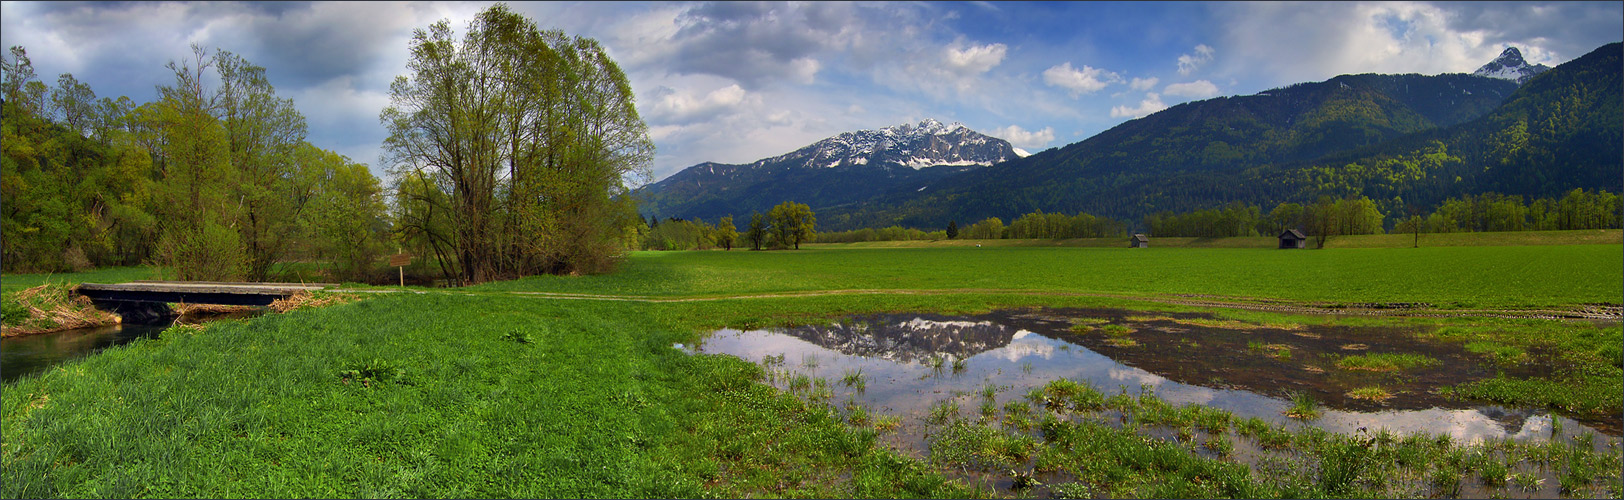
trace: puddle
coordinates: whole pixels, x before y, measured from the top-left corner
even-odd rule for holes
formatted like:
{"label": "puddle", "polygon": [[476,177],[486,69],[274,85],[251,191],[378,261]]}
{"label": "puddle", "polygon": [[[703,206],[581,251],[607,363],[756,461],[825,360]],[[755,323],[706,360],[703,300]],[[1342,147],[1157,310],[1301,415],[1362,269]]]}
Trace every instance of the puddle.
{"label": "puddle", "polygon": [[[1136,396],[1144,386],[1172,405],[1191,403],[1227,410],[1242,420],[1253,416],[1295,431],[1309,426],[1344,434],[1385,429],[1401,435],[1421,432],[1448,435],[1461,444],[1486,439],[1546,440],[1559,425],[1565,437],[1596,431],[1599,444],[1619,435],[1618,423],[1584,423],[1540,409],[1521,409],[1446,399],[1425,388],[1493,376],[1495,369],[1457,346],[1421,342],[1400,329],[1359,327],[1264,327],[1214,320],[1203,314],[1140,313],[1120,310],[1053,309],[1037,311],[1011,310],[970,317],[926,314],[875,315],[795,328],[742,331],[721,329],[691,348],[693,352],[729,354],[767,366],[771,384],[806,395],[815,391],[805,378],[825,379],[827,402],[842,409],[852,401],[875,414],[902,417],[900,428],[885,437],[896,449],[924,458],[931,426],[926,423],[933,406],[948,400],[956,404],[960,415],[974,419],[989,402],[1001,411],[1007,402],[1023,401],[1028,391],[1060,378],[1090,384],[1108,396],[1122,392]],[[1387,372],[1353,371],[1337,367],[1334,355],[1395,352],[1419,353],[1439,361],[1436,365]],[[1321,405],[1321,417],[1307,422],[1285,417],[1291,392],[1310,393]],[[1077,322],[1131,327],[1135,347],[1119,347],[1106,333],[1072,331]],[[1352,388],[1378,385],[1397,395],[1380,402],[1348,397]],[[862,388],[842,381],[860,374]],[[992,400],[984,398],[987,387],[994,387]],[[1248,345],[1284,346],[1249,350]]]}

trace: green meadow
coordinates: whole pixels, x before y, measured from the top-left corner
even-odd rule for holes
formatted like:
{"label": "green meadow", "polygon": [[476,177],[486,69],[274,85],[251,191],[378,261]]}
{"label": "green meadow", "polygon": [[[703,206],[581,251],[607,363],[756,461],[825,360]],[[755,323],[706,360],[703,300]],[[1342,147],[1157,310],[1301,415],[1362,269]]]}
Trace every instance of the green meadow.
{"label": "green meadow", "polygon": [[791,252],[700,251],[694,252],[636,252],[616,273],[585,277],[539,276],[472,287],[484,291],[523,291],[675,297],[761,294],[842,290],[1028,290],[1144,296],[1190,294],[1328,302],[1426,302],[1438,307],[1535,307],[1604,302],[1617,303],[1624,289],[1617,277],[1624,273],[1624,244],[1482,247],[1371,248],[1309,251],[1222,248],[956,247],[924,248],[874,248],[831,246]]}
{"label": "green meadow", "polygon": [[[1330,302],[1430,302],[1442,308],[1559,306],[1620,300],[1620,245],[1343,249],[1309,251],[1209,248],[869,248],[829,246],[797,251],[634,252],[615,274],[578,277],[539,277],[459,289],[392,293],[375,286],[359,302],[168,331],[5,384],[0,397],[0,490],[8,497],[1016,497],[1040,492],[1057,497],[1402,497],[1477,493],[1620,497],[1619,450],[1606,435],[1558,439],[1542,444],[1452,442],[1447,436],[1352,436],[1285,429],[1198,406],[1173,406],[1147,394],[1132,398],[1059,380],[1017,404],[985,409],[981,419],[943,415],[925,457],[914,457],[883,444],[896,425],[879,409],[849,408],[772,388],[757,361],[679,351],[718,327],[784,326],[877,312],[979,313],[1009,307],[1108,307],[1150,311],[1204,311],[1147,299],[1183,294]],[[1554,353],[1558,369],[1537,377],[1497,377],[1437,390],[1477,401],[1543,407],[1579,418],[1621,414],[1621,328],[1613,324],[1482,318],[1355,317],[1208,309],[1224,322],[1321,326],[1385,325],[1417,328],[1427,340],[1457,343],[1489,362],[1520,363],[1533,353]],[[149,279],[150,267],[53,276],[5,276],[6,289],[47,280]],[[708,300],[655,302],[564,298],[528,292]],[[1282,459],[1247,465],[1233,457],[1237,448],[1271,450]],[[1426,365],[1410,356],[1361,357],[1354,364]],[[1172,432],[1172,441],[1146,438],[1154,432]],[[1125,423],[1105,425],[1107,410]]]}

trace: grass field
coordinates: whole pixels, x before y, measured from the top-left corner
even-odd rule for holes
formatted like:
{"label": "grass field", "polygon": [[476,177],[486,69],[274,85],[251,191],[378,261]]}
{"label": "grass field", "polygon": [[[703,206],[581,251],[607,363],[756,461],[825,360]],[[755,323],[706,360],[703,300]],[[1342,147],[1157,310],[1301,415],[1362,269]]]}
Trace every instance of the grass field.
{"label": "grass field", "polygon": [[[1403,446],[1370,448],[1363,437],[1291,432],[1141,398],[1131,402],[1062,386],[1050,395],[1134,415],[1135,425],[1118,430],[1081,420],[1049,421],[1023,402],[982,423],[943,419],[926,459],[909,458],[882,446],[884,414],[858,416],[827,402],[806,401],[761,383],[763,370],[749,360],[677,351],[714,328],[803,324],[856,314],[917,311],[976,313],[1007,307],[1124,307],[1147,311],[1191,311],[1191,307],[1134,301],[1134,297],[1184,293],[1328,301],[1427,301],[1449,306],[1508,307],[1618,301],[1621,245],[1353,249],[1298,252],[1213,248],[819,248],[794,252],[655,252],[634,254],[618,273],[603,276],[531,278],[458,290],[375,295],[356,303],[212,324],[202,331],[176,329],[8,383],[0,393],[0,492],[9,497],[629,497],[957,497],[1023,494],[960,478],[966,469],[1023,482],[1022,462],[1085,475],[1077,481],[1050,486],[1058,496],[1425,496],[1407,485],[1467,486],[1552,469],[1564,495],[1619,497],[1616,452],[1593,453],[1586,443],[1466,445],[1431,436],[1395,437]],[[1219,318],[1263,324],[1392,325],[1421,328],[1429,339],[1459,343],[1489,359],[1519,362],[1531,353],[1550,353],[1564,368],[1541,378],[1499,377],[1442,389],[1481,401],[1553,408],[1578,415],[1620,413],[1624,332],[1618,325],[1475,318],[1381,318],[1313,316],[1222,310]],[[653,303],[561,299],[505,292],[524,291],[702,297],[848,289],[981,291],[944,294],[844,294]],[[1233,447],[1280,448],[1304,461],[1269,465],[1256,472],[1223,457]],[[53,276],[69,282],[151,278],[139,268]],[[1138,435],[1157,425],[1196,429],[1173,445]],[[1111,296],[1044,296],[1010,290],[1101,292]],[[6,289],[46,280],[39,276],[5,276]]]}
{"label": "grass field", "polygon": [[[1624,244],[1624,230],[1612,229],[1592,230],[1488,232],[1421,234],[1419,241],[1420,247],[1461,246],[1585,245],[1590,244]],[[1127,246],[1127,238],[1076,238],[1072,239],[1007,239],[977,240],[967,239],[945,240],[887,241],[844,243],[821,243],[803,244],[803,248],[920,248],[976,246],[991,247],[1013,246],[1118,248]],[[1151,247],[1184,248],[1241,248],[1276,249],[1278,241],[1273,235],[1255,237],[1196,238],[1192,237],[1152,237]],[[1410,234],[1334,236],[1326,241],[1326,248],[1411,248],[1417,240]]]}
{"label": "grass field", "polygon": [[578,278],[545,276],[481,285],[472,289],[494,291],[531,291],[666,296],[694,296],[834,290],[933,290],[956,289],[1073,291],[1136,295],[1190,294],[1335,302],[1428,302],[1440,307],[1521,307],[1620,302],[1624,289],[1618,277],[1624,274],[1624,245],[1601,245],[1347,249],[1312,251],[1244,249],[981,247],[905,248],[820,248],[797,251],[636,252],[616,274]]}

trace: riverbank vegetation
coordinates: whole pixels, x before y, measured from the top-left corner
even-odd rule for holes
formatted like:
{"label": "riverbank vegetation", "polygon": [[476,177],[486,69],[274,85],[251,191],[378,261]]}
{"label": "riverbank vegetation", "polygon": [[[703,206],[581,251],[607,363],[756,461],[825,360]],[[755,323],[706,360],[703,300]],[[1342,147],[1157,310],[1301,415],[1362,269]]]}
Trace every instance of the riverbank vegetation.
{"label": "riverbank vegetation", "polygon": [[97,309],[88,298],[71,294],[70,287],[60,284],[44,284],[0,296],[0,327],[6,337],[33,334],[68,329],[116,324],[120,321],[117,315]]}

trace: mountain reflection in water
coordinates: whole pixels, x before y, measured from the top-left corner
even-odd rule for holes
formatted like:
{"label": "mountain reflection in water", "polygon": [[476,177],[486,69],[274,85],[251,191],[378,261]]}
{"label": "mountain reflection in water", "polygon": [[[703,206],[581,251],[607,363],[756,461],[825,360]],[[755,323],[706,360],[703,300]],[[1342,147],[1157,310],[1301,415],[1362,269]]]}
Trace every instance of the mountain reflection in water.
{"label": "mountain reflection in water", "polygon": [[[1106,317],[1121,322],[1131,311],[1070,310],[1040,314],[1006,310],[969,318],[926,314],[890,314],[851,318],[824,325],[745,331],[722,329],[701,342],[696,352],[730,354],[756,363],[774,357],[783,361],[770,369],[827,379],[834,392],[831,402],[839,406],[849,401],[907,420],[923,420],[934,404],[952,399],[966,416],[974,413],[987,387],[996,387],[991,403],[1000,407],[1053,380],[1064,378],[1089,384],[1107,395],[1123,392],[1133,395],[1146,387],[1171,404],[1201,404],[1229,411],[1241,418],[1255,417],[1293,429],[1310,426],[1341,433],[1384,429],[1403,434],[1419,432],[1448,435],[1462,442],[1486,438],[1549,439],[1555,421],[1561,421],[1562,434],[1573,436],[1589,431],[1617,437],[1617,430],[1583,423],[1539,409],[1522,409],[1427,398],[1372,408],[1343,406],[1343,400],[1322,397],[1322,417],[1305,423],[1282,415],[1291,404],[1279,392],[1307,383],[1294,378],[1310,376],[1299,373],[1268,373],[1266,377],[1231,377],[1244,383],[1203,384],[1204,379],[1175,378],[1153,372],[1158,365],[1199,364],[1202,360],[1164,359],[1142,364],[1150,369],[1128,365],[1064,338],[1076,340],[1065,317]],[[1188,352],[1143,345],[1134,355],[1141,358],[1160,352],[1188,356]],[[860,373],[866,382],[863,391],[839,383],[844,377]],[[928,362],[932,357],[962,360],[950,368]],[[922,430],[901,440],[923,444]],[[777,376],[773,383],[785,388],[789,376]],[[1265,382],[1285,387],[1261,387]]]}

